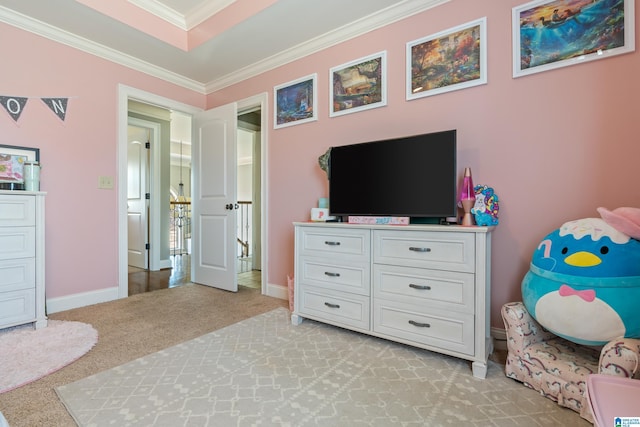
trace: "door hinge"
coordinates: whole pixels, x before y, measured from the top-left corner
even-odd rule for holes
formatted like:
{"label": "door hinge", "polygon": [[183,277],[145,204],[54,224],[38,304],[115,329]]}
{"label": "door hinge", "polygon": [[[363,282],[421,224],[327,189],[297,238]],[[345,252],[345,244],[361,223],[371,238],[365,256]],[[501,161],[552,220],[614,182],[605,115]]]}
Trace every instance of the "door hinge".
{"label": "door hinge", "polygon": [[150,146],[150,142],[146,142],[145,144],[145,148],[148,149],[152,148]]}
{"label": "door hinge", "polygon": [[145,198],[146,200],[150,200],[150,193],[145,193]]}
{"label": "door hinge", "polygon": [[148,250],[150,249],[150,244],[148,243],[145,244],[145,249]]}

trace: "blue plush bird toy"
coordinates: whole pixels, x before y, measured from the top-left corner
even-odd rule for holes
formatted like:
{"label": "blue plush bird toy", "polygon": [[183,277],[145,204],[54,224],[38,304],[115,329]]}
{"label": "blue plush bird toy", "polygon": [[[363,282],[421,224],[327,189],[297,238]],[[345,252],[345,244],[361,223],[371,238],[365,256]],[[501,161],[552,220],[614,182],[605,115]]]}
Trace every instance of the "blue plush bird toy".
{"label": "blue plush bird toy", "polygon": [[530,313],[542,326],[558,336],[580,344],[591,345],[602,345],[613,339],[621,337],[640,338],[640,209],[623,207],[612,211],[602,208],[597,208],[602,218],[587,218],[568,222],[545,237],[534,252],[529,270],[522,283],[523,302]]}

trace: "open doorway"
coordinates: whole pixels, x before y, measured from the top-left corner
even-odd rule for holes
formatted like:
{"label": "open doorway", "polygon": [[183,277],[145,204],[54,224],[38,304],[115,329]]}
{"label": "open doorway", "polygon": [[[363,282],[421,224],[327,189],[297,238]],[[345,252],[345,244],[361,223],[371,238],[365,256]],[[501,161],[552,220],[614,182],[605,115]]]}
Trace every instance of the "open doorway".
{"label": "open doorway", "polygon": [[[119,274],[118,297],[122,298],[128,296],[128,276],[127,244],[128,237],[127,214],[127,185],[128,179],[127,172],[127,135],[128,101],[136,101],[165,109],[169,111],[178,111],[191,116],[197,114],[203,110],[179,102],[120,84],[119,89],[118,118],[119,128],[118,161],[118,180],[119,184],[118,203],[118,227],[119,233],[118,256]],[[259,177],[254,189],[259,196],[259,201],[254,203],[254,212],[258,217],[257,224],[253,227],[254,242],[255,251],[252,258],[256,262],[254,266],[260,269],[260,287],[263,294],[282,297],[279,287],[269,287],[266,282],[267,278],[266,268],[268,264],[266,251],[262,249],[267,246],[267,234],[266,177],[267,172],[265,155],[255,157],[257,166],[255,174]],[[246,112],[251,109],[260,111],[260,129],[259,136],[255,136],[260,142],[257,146],[261,153],[266,153],[266,114],[268,94],[264,93],[235,103],[239,112]],[[161,166],[169,162],[169,144],[162,144],[162,156],[155,157],[151,155],[151,194],[157,189],[160,194],[168,193],[168,173],[160,174]],[[150,216],[154,218],[154,212],[168,213],[168,198],[166,198],[167,209],[160,209],[158,198],[152,198],[149,208]],[[167,236],[167,242],[160,245],[167,249],[167,261],[169,244]],[[156,233],[152,224],[150,234]],[[167,191],[159,191],[163,187]]]}
{"label": "open doorway", "polygon": [[260,168],[261,164],[262,118],[261,108],[257,106],[250,106],[249,108],[238,111],[237,130],[237,198],[239,207],[237,222],[238,226],[237,239],[238,243],[237,254],[238,263],[237,267],[238,277],[238,285],[254,288],[261,288],[261,247],[261,177]]}

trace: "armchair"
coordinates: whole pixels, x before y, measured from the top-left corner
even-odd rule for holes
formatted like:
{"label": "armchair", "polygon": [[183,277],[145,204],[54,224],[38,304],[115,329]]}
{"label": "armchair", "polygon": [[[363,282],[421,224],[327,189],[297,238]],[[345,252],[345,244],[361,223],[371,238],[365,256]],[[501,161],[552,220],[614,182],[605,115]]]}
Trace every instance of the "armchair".
{"label": "armchair", "polygon": [[593,423],[593,419],[587,399],[586,387],[588,375],[596,373],[633,378],[640,378],[640,340],[625,338],[614,339],[605,345],[597,348],[580,345],[556,336],[539,325],[528,312],[522,302],[504,304],[501,313],[506,328],[508,353],[505,368],[506,376],[521,382],[526,386],[538,391],[544,396],[579,413],[581,417]]}

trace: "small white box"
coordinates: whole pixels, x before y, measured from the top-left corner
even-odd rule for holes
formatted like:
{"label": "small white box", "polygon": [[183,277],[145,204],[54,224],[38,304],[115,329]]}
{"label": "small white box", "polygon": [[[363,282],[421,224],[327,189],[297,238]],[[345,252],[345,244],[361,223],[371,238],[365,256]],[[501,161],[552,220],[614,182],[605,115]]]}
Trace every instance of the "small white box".
{"label": "small white box", "polygon": [[322,222],[335,219],[335,217],[329,215],[329,209],[325,208],[312,208],[311,211],[311,221]]}

